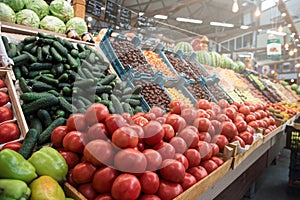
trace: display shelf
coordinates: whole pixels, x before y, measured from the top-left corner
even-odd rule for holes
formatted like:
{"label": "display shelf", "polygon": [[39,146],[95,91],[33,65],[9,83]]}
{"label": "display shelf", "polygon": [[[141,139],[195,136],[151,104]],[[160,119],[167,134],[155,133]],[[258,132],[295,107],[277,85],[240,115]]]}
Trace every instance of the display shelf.
{"label": "display shelf", "polygon": [[[20,130],[20,132],[21,134],[19,139],[11,141],[11,142],[22,141],[25,137],[25,136],[28,131],[28,126],[26,122],[25,117],[22,110],[18,97],[15,86],[14,85],[13,80],[11,76],[11,71],[9,70],[0,70],[0,77],[3,78],[4,78],[7,89],[8,89],[8,93],[12,107],[13,115],[17,124]],[[0,150],[3,144],[0,144]]]}
{"label": "display shelf", "polygon": [[184,192],[180,195],[173,199],[176,200],[193,200],[204,193],[208,188],[212,186],[226,174],[230,169],[232,162],[233,158],[231,158],[224,162],[224,164],[219,167],[214,171],[206,177],[198,182],[190,188]]}
{"label": "display shelf", "polygon": [[77,191],[77,189],[72,186],[72,185],[67,182],[65,182],[63,186],[63,189],[67,197],[70,197],[74,199],[75,200],[87,200],[81,193]]}

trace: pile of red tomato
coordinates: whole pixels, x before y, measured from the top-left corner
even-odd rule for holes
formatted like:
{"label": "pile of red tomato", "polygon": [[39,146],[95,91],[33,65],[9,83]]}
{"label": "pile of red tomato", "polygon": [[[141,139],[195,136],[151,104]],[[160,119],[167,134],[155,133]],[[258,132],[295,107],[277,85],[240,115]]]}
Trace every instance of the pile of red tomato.
{"label": "pile of red tomato", "polygon": [[6,143],[20,138],[20,131],[18,126],[13,120],[13,113],[10,107],[10,99],[8,94],[7,93],[7,89],[4,80],[0,79],[0,145],[2,145]]}
{"label": "pile of red tomato", "polygon": [[118,114],[109,114],[107,107],[97,102],[89,107],[85,114],[74,114],[69,117],[66,126],[59,126],[52,133],[51,140],[53,144],[64,157],[69,167],[68,182],[72,185],[88,199],[105,200],[113,199],[120,200],[134,199],[149,200],[168,200],[174,198],[211,173],[224,163],[220,155],[225,145],[236,140],[243,146],[253,143],[254,129],[259,127],[270,128],[274,126],[275,121],[265,109],[264,105],[236,104],[229,105],[226,101],[221,100],[216,104],[203,99],[197,102],[196,109],[174,99],[170,104],[170,113],[165,113],[158,107],[153,108],[147,113],[137,113],[131,117],[128,113]]}

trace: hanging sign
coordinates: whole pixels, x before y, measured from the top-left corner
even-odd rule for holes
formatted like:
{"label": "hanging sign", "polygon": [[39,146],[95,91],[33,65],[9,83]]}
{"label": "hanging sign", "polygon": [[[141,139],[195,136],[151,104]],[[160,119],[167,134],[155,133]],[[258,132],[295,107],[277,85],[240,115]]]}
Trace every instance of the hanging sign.
{"label": "hanging sign", "polygon": [[280,39],[268,39],[267,42],[267,57],[270,58],[277,58],[281,57],[282,53],[281,47],[281,43]]}

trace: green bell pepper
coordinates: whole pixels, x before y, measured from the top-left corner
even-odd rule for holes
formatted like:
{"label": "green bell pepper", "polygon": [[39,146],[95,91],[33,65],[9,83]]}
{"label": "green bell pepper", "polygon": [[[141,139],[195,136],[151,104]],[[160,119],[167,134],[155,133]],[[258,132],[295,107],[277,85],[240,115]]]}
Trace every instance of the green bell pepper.
{"label": "green bell pepper", "polygon": [[39,176],[45,175],[50,176],[57,181],[61,183],[62,182],[66,180],[66,176],[68,171],[68,167],[65,160],[62,156],[58,151],[51,147],[42,147],[41,149],[33,153],[31,157],[28,160],[35,168]]}
{"label": "green bell pepper", "polygon": [[3,200],[25,200],[29,199],[31,192],[30,188],[27,185],[24,181],[12,179],[0,179],[0,199]]}
{"label": "green bell pepper", "polygon": [[1,151],[0,152],[0,178],[9,179],[14,179],[21,180],[27,183],[29,183],[34,179],[37,177],[36,171],[33,165],[25,159],[22,155],[15,151],[10,149],[5,149]]}

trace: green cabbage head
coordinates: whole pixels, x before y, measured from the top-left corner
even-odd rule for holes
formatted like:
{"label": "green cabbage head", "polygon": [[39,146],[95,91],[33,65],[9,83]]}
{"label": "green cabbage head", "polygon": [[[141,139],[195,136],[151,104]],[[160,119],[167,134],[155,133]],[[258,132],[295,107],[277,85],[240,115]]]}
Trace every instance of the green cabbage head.
{"label": "green cabbage head", "polygon": [[84,32],[87,32],[88,30],[86,22],[85,23],[84,19],[77,17],[75,17],[71,19],[66,23],[66,26],[67,30],[72,29],[74,29],[80,37]]}
{"label": "green cabbage head", "polygon": [[34,0],[23,0],[25,8],[29,3],[30,3]]}
{"label": "green cabbage head", "polygon": [[16,17],[15,13],[12,8],[11,8],[7,5],[3,3],[0,3],[0,21],[11,22],[11,23],[15,23],[16,19]]}
{"label": "green cabbage head", "polygon": [[26,5],[26,8],[34,11],[38,15],[40,19],[42,19],[46,16],[49,15],[49,5],[43,0],[34,0],[32,1]]}
{"label": "green cabbage head", "polygon": [[31,10],[27,9],[24,9],[16,13],[16,20],[17,24],[19,24],[32,27],[39,28],[39,27],[40,20],[36,13]]}
{"label": "green cabbage head", "polygon": [[23,0],[0,0],[0,2],[2,2],[8,5],[16,12],[17,12],[23,9],[24,8],[24,4]]}
{"label": "green cabbage head", "polygon": [[63,34],[65,34],[66,30],[66,27],[63,21],[56,17],[52,16],[47,16],[43,18],[40,23],[40,28],[42,29],[51,31]]}
{"label": "green cabbage head", "polygon": [[73,18],[74,16],[74,11],[72,6],[71,5],[71,4],[64,0],[56,0],[52,1],[49,8],[50,8],[50,12],[53,16],[57,17],[63,21],[66,22]]}

